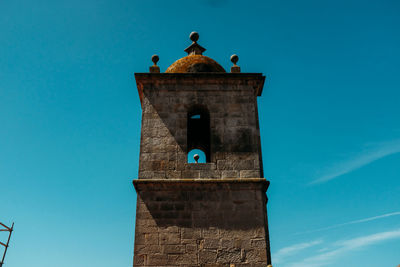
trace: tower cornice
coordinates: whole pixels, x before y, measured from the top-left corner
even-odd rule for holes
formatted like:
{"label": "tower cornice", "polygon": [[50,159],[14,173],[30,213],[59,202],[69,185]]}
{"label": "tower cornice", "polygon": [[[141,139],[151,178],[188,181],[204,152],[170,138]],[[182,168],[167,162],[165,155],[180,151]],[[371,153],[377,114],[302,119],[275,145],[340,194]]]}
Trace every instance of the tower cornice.
{"label": "tower cornice", "polygon": [[[137,85],[139,96],[142,103],[143,97],[143,92],[144,88],[167,88],[170,90],[176,89],[177,90],[182,90],[182,86],[186,90],[199,90],[199,86],[203,85],[207,85],[208,90],[217,90],[221,87],[228,86],[232,90],[244,86],[252,88],[257,96],[261,96],[266,78],[262,73],[135,73],[135,78]],[[215,87],[216,84],[219,87]]]}

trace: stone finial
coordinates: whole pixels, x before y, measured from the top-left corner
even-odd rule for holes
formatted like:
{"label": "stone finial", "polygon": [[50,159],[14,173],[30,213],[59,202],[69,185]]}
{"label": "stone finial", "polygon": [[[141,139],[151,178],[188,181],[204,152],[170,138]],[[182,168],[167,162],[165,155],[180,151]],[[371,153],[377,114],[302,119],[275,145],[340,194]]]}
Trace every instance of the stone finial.
{"label": "stone finial", "polygon": [[232,55],[230,59],[233,64],[234,64],[231,68],[231,73],[239,73],[241,72],[240,68],[236,63],[238,62],[239,58],[235,53],[234,55]]}
{"label": "stone finial", "polygon": [[198,154],[195,154],[193,157],[195,161],[195,163],[198,163],[198,161],[200,157]]}
{"label": "stone finial", "polygon": [[191,33],[189,37],[191,39],[192,43],[189,47],[187,47],[184,51],[188,53],[188,55],[202,55],[202,54],[206,49],[199,45],[197,42],[199,38],[199,34],[195,31]]}
{"label": "stone finial", "polygon": [[189,37],[193,42],[197,42],[199,38],[199,34],[196,32],[191,32],[190,36]]}
{"label": "stone finial", "polygon": [[156,64],[157,66],[157,62],[159,61],[159,56],[155,54],[156,55],[153,55],[151,59],[155,66]]}
{"label": "stone finial", "polygon": [[157,63],[159,60],[159,56],[157,55],[153,55],[151,58],[151,59],[153,63],[153,65],[149,67],[150,73],[160,73],[160,69],[158,65],[157,67]]}

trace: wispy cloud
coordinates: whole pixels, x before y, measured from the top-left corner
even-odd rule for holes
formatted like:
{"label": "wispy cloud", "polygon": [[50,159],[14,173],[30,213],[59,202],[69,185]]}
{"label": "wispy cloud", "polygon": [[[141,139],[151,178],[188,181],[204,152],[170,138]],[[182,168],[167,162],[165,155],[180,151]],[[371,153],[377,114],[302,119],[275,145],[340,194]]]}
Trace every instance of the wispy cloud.
{"label": "wispy cloud", "polygon": [[392,231],[381,232],[373,234],[336,242],[330,247],[325,248],[320,250],[320,253],[315,255],[293,263],[284,266],[291,267],[318,267],[325,266],[329,264],[340,255],[355,250],[359,249],[382,242],[393,239],[397,239],[400,238],[400,228]]}
{"label": "wispy cloud", "polygon": [[400,215],[400,211],[396,211],[398,212],[394,212],[376,216],[366,218],[358,220],[354,220],[352,221],[339,224],[337,224],[330,226],[316,229],[308,231],[298,233],[296,234],[301,234],[317,232],[327,230],[333,229],[344,226],[349,225],[362,223],[372,221],[389,217],[393,216],[397,216]]}
{"label": "wispy cloud", "polygon": [[367,149],[361,154],[351,159],[337,164],[328,170],[325,174],[311,182],[310,185],[322,183],[331,180],[355,170],[382,158],[390,155],[395,154],[400,152],[400,139],[398,139],[388,142],[383,142],[373,146],[371,146]]}
{"label": "wispy cloud", "polygon": [[279,263],[283,261],[284,259],[301,251],[308,248],[319,244],[323,242],[320,240],[314,240],[316,241],[307,242],[296,244],[283,248],[279,250],[275,253],[273,255],[274,263]]}

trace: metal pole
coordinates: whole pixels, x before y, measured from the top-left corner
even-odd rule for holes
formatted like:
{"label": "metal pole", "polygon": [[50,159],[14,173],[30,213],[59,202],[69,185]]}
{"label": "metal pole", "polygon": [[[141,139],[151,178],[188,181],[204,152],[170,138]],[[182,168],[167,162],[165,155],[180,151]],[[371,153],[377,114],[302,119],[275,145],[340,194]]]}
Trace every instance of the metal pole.
{"label": "metal pole", "polygon": [[0,267],[2,267],[4,263],[5,256],[8,248],[11,235],[13,230],[14,224],[13,222],[11,228],[9,228],[2,224],[4,226],[8,229],[9,229],[9,236],[7,241],[7,245],[6,243],[4,253],[2,259],[0,263]]}

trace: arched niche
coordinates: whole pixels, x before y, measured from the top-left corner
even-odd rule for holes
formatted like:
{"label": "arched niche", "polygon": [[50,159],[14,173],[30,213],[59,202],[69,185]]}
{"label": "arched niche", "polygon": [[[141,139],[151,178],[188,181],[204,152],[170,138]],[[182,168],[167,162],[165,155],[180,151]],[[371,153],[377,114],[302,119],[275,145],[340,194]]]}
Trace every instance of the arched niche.
{"label": "arched niche", "polygon": [[194,149],[197,149],[203,152],[205,156],[205,162],[210,162],[210,117],[209,112],[206,107],[197,105],[190,108],[187,115],[187,151],[188,153]]}

